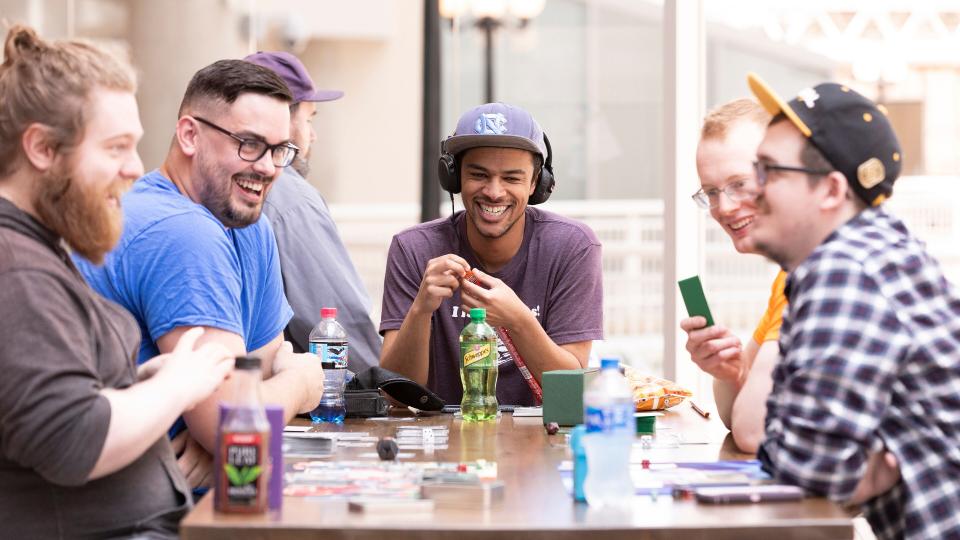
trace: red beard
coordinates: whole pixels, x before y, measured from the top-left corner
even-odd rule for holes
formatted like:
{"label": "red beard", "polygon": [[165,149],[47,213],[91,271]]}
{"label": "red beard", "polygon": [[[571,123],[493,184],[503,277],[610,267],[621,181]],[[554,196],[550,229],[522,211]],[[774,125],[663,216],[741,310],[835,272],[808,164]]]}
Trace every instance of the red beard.
{"label": "red beard", "polygon": [[[110,207],[107,197],[115,184],[105,189],[92,186],[77,180],[69,174],[71,164],[67,163],[62,167],[55,167],[43,175],[40,187],[34,197],[34,207],[43,224],[64,239],[71,249],[95,264],[102,264],[104,257],[118,242],[122,231],[122,213],[118,207]],[[121,190],[116,190],[115,195],[119,197]]]}

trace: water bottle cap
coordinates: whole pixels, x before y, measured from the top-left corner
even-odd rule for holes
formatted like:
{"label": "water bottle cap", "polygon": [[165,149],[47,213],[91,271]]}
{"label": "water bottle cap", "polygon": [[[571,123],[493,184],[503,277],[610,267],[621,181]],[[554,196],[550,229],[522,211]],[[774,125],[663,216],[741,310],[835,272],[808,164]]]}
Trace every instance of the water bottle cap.
{"label": "water bottle cap", "polygon": [[470,308],[470,316],[472,320],[481,320],[486,318],[486,312],[485,308]]}
{"label": "water bottle cap", "polygon": [[601,358],[601,370],[610,369],[619,369],[620,360],[616,358]]}
{"label": "water bottle cap", "polygon": [[337,308],[331,307],[323,307],[321,310],[321,318],[335,318],[337,314]]}
{"label": "water bottle cap", "polygon": [[261,369],[261,358],[254,356],[237,356],[235,359],[235,369],[248,370],[257,370]]}

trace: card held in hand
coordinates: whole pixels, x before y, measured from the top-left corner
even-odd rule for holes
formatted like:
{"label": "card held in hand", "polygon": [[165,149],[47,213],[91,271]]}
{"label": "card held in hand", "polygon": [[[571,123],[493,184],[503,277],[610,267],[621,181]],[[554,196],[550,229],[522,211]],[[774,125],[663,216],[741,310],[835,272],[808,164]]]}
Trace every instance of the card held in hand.
{"label": "card held in hand", "polygon": [[714,322],[708,306],[699,276],[695,276],[678,281],[678,283],[685,306],[690,317],[698,316],[702,316],[707,320],[706,327],[712,326]]}

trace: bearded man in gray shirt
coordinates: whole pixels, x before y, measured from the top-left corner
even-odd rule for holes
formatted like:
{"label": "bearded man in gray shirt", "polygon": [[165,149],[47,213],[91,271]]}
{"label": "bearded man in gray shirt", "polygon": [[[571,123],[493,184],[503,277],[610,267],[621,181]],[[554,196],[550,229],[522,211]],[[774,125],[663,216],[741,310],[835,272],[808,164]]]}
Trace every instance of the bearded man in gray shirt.
{"label": "bearded man in gray shirt", "polygon": [[138,370],[134,362],[141,341],[136,323],[127,311],[93,292],[74,266],[64,246],[98,264],[119,239],[122,229],[121,195],[144,170],[136,149],[141,133],[132,68],[85,42],[45,42],[31,29],[16,25],[7,34],[0,74],[0,372],[0,513],[4,538],[177,538],[178,523],[192,505],[187,484],[165,434],[172,421],[214,392],[233,365],[228,349],[213,343],[194,348],[203,329],[187,330],[170,353],[150,360]]}

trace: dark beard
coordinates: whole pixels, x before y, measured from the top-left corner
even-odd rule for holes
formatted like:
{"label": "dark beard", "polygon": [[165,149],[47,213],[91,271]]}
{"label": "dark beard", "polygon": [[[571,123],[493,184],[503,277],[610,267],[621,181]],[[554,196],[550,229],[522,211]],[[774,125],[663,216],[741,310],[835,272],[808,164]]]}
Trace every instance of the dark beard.
{"label": "dark beard", "polygon": [[102,264],[105,256],[118,242],[122,232],[122,212],[112,210],[106,203],[106,191],[83,185],[75,180],[68,174],[69,166],[53,168],[42,176],[40,187],[36,193],[33,201],[34,207],[42,223],[65,240],[71,249],[97,265]]}
{"label": "dark beard", "polygon": [[[207,208],[226,228],[242,228],[253,224],[259,219],[262,208],[251,209],[233,206],[231,198],[231,190],[235,177],[246,177],[260,181],[266,180],[261,176],[253,173],[237,174],[229,178],[224,170],[200,153],[197,158],[199,170],[195,179],[195,184],[198,190],[196,202]],[[226,182],[218,179],[227,178]]]}
{"label": "dark beard", "polygon": [[305,179],[307,180],[310,168],[309,163],[308,156],[303,156],[297,155],[294,160],[290,166]]}
{"label": "dark beard", "polygon": [[[206,184],[207,189],[201,189],[201,203],[227,228],[242,228],[252,225],[259,220],[262,210],[262,206],[252,209],[242,206],[235,206],[231,200],[230,190],[234,182],[233,176],[231,177],[228,184],[216,186],[211,183]],[[263,177],[259,175],[247,174],[242,176],[262,181]],[[220,189],[226,186],[226,190]]]}

